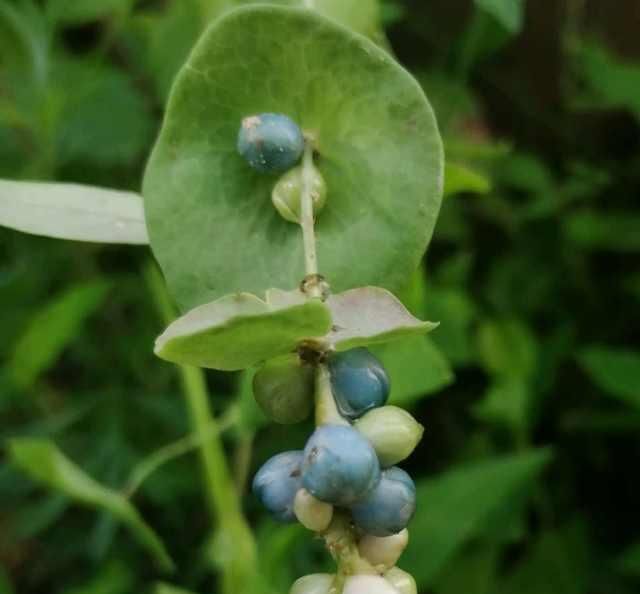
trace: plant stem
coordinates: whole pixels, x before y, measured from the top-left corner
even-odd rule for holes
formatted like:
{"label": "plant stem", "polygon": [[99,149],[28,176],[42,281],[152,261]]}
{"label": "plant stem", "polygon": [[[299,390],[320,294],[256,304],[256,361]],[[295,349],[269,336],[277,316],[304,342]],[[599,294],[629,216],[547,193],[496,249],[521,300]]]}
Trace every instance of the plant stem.
{"label": "plant stem", "polygon": [[300,224],[302,228],[305,260],[305,270],[307,276],[318,275],[318,268],[314,225],[313,200],[312,196],[313,176],[313,148],[311,142],[307,140],[303,157],[302,182],[302,192]]}
{"label": "plant stem", "polygon": [[317,367],[316,376],[315,409],[315,418],[317,426],[326,424],[349,425],[348,421],[344,419],[338,410],[332,390],[329,371],[326,365],[321,364]]}
{"label": "plant stem", "polygon": [[124,491],[126,497],[131,498],[146,480],[161,467],[169,462],[190,452],[203,445],[205,441],[215,436],[231,427],[236,420],[230,417],[216,425],[210,426],[203,435],[198,435],[190,434],[163,447],[157,450],[137,464],[131,473]]}
{"label": "plant stem", "polygon": [[[216,544],[216,560],[222,571],[222,594],[228,594],[249,591],[255,578],[257,554],[255,540],[243,514],[232,477],[226,460],[218,423],[212,413],[210,406],[204,373],[201,369],[189,366],[178,366],[182,385],[194,434],[201,441],[200,454],[204,475],[206,498],[210,513],[213,519],[217,521]],[[175,317],[174,309],[166,292],[163,280],[155,266],[149,266],[145,275],[155,301],[166,323],[170,323]]]}

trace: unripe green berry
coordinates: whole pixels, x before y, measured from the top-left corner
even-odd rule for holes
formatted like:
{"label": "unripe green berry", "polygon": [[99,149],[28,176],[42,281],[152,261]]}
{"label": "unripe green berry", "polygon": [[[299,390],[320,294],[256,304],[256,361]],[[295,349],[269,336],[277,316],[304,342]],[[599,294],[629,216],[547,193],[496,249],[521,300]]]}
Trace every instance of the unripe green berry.
{"label": "unripe green berry", "polygon": [[293,585],[289,594],[328,594],[334,582],[335,576],[330,574],[312,574],[299,578]]}
{"label": "unripe green berry", "polygon": [[[272,203],[282,217],[291,222],[296,223],[300,222],[302,196],[304,186],[302,166],[298,166],[289,171],[279,179],[272,192]],[[311,166],[310,173],[311,177],[310,184],[314,215],[318,214],[325,206],[327,194],[327,188],[323,176],[316,167]]]}
{"label": "unripe green berry", "polygon": [[378,456],[381,466],[386,468],[394,465],[407,458],[413,451],[423,436],[424,428],[407,411],[395,406],[386,406],[369,411],[356,421],[355,427],[362,435],[366,437],[373,446]]}
{"label": "unripe green berry", "polygon": [[417,585],[415,580],[412,575],[404,571],[397,567],[394,567],[384,574],[384,577],[388,582],[392,584],[399,594],[417,594]]}
{"label": "unripe green berry", "polygon": [[298,355],[285,355],[266,362],[255,375],[253,381],[253,389],[256,400],[267,416],[276,422],[284,424],[291,424],[303,421],[309,416],[313,407],[314,393],[314,371],[312,367],[300,361]]}
{"label": "unripe green berry", "polygon": [[387,537],[378,537],[368,534],[362,537],[358,544],[359,553],[363,557],[376,568],[382,566],[384,570],[388,570],[396,564],[409,542],[409,534],[407,528],[398,533]]}
{"label": "unripe green berry", "polygon": [[329,526],[333,517],[333,506],[317,499],[305,489],[300,489],[297,493],[294,502],[294,512],[300,523],[308,529],[317,532],[324,532]]}
{"label": "unripe green berry", "polygon": [[398,590],[386,579],[377,575],[356,575],[347,578],[342,594],[399,594]]}

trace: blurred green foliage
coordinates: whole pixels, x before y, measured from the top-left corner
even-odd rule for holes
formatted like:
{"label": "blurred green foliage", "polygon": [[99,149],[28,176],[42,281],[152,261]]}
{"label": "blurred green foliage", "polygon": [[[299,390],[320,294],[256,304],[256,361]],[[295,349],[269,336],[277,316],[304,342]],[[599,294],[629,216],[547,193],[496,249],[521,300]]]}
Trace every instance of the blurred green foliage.
{"label": "blurred green foliage", "polygon": [[[394,382],[392,398],[410,408],[426,426],[425,440],[406,467],[418,478],[419,510],[402,566],[415,575],[424,594],[632,594],[640,588],[640,513],[637,503],[640,418],[640,208],[640,42],[623,26],[628,2],[603,16],[595,2],[537,2],[484,0],[443,3],[384,0],[380,11],[393,52],[419,79],[435,106],[448,152],[447,194],[428,259],[402,297],[414,313],[442,323],[430,336],[380,348]],[[149,295],[147,249],[68,243],[0,231],[0,309],[2,313],[0,400],[2,455],[0,466],[0,593],[98,594],[216,592],[216,576],[206,507],[194,447],[175,369],[152,356],[152,343],[164,324]],[[173,76],[208,19],[231,3],[208,0],[46,0],[0,0],[0,176],[19,179],[54,179],[136,190]],[[243,494],[248,474],[273,452],[302,446],[310,427],[282,428],[266,423],[250,394],[250,374],[209,374],[212,407],[225,419],[225,442]],[[261,573],[269,592],[284,593],[296,577],[327,567],[320,546],[299,527],[276,527],[249,495],[242,501],[257,536]],[[130,507],[127,488],[133,475],[162,447],[162,465],[139,486]],[[179,569],[164,575],[137,541],[163,554],[150,525]],[[95,509],[75,508],[78,501]]]}

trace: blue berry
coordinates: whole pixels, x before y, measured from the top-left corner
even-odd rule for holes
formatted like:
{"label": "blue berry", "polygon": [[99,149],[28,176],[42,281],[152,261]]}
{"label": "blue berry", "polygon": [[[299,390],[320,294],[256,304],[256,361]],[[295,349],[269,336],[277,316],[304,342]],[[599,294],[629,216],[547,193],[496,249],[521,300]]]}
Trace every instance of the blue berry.
{"label": "blue berry", "polygon": [[380,467],[375,451],[369,442],[358,432],[350,426],[334,425],[327,424],[318,427],[307,443],[304,452],[302,485],[316,498],[327,503],[338,505],[350,505],[366,496],[376,485],[380,478]]}
{"label": "blue berry", "polygon": [[304,149],[304,138],[301,130],[297,124],[287,116],[281,114],[265,113],[244,118],[239,131],[237,143],[238,152],[249,164],[253,168],[261,172],[282,172],[291,168],[299,161]]}
{"label": "blue berry", "polygon": [[390,388],[388,376],[381,362],[367,348],[356,348],[345,352],[334,354],[329,361],[332,389],[339,409],[342,415],[353,420],[370,410],[384,405],[388,399]]}
{"label": "blue berry", "polygon": [[301,466],[303,458],[303,451],[289,451],[277,455],[268,460],[254,477],[252,489],[254,493],[275,519],[281,522],[294,522],[296,519],[294,511],[294,502],[297,491],[301,488]]}
{"label": "blue berry", "polygon": [[367,533],[375,536],[384,537],[399,533],[407,526],[415,511],[416,503],[416,495],[415,484],[406,472],[396,466],[382,472],[381,480],[365,499],[355,505],[351,508],[353,519],[356,525]]}

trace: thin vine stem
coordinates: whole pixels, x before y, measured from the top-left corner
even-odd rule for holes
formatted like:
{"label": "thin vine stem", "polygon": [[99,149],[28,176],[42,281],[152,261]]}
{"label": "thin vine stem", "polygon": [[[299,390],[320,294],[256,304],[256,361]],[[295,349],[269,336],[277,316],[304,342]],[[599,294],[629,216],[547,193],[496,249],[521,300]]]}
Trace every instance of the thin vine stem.
{"label": "thin vine stem", "polygon": [[[200,454],[204,478],[206,499],[212,519],[217,523],[215,556],[222,573],[222,594],[228,594],[249,591],[256,579],[257,554],[254,536],[243,514],[235,485],[228,466],[220,434],[220,427],[210,408],[208,391],[204,374],[200,368],[178,365],[182,387],[194,435],[200,440]],[[170,323],[175,317],[174,309],[164,287],[164,283],[155,266],[149,266],[145,275],[155,302],[165,322]]]}
{"label": "thin vine stem", "polygon": [[307,140],[305,146],[302,169],[302,194],[300,224],[302,229],[305,260],[305,270],[307,276],[318,275],[318,267],[314,224],[313,199],[312,195],[313,187],[313,149],[311,141]]}
{"label": "thin vine stem", "polygon": [[160,468],[166,464],[195,450],[203,445],[208,440],[231,428],[235,422],[235,418],[227,417],[221,423],[211,425],[202,435],[190,434],[167,445],[157,450],[137,464],[132,471],[123,492],[127,498],[132,498],[145,481]]}

